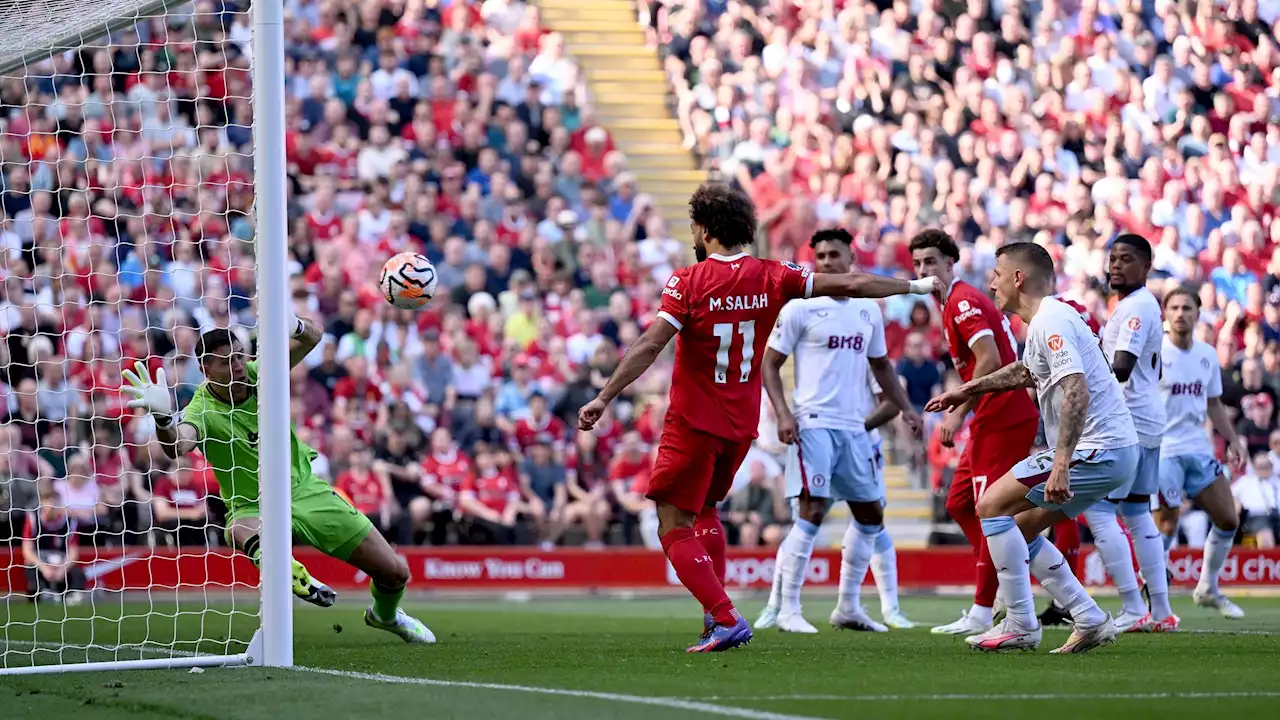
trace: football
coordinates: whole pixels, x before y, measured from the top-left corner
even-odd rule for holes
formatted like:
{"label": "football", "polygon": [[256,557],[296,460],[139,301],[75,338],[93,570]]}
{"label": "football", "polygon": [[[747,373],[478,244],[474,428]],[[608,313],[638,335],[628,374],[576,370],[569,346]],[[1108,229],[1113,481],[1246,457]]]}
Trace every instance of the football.
{"label": "football", "polygon": [[384,263],[379,282],[383,297],[394,306],[401,309],[419,309],[426,306],[433,298],[437,288],[438,279],[436,270],[431,262],[423,255],[411,252],[404,252],[394,256]]}

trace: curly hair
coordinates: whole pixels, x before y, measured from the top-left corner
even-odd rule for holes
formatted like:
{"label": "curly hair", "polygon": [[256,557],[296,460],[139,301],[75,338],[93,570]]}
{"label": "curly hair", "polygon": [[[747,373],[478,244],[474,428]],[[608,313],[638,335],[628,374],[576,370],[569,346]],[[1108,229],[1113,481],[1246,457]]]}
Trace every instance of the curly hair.
{"label": "curly hair", "polygon": [[705,229],[707,235],[728,249],[749,245],[753,242],[757,226],[755,208],[746,194],[722,184],[704,184],[690,198],[690,220]]}
{"label": "curly hair", "polygon": [[960,259],[960,253],[957,245],[950,235],[939,229],[926,229],[916,234],[909,243],[909,250],[913,252],[920,249],[935,248],[944,256],[949,258],[958,263]]}

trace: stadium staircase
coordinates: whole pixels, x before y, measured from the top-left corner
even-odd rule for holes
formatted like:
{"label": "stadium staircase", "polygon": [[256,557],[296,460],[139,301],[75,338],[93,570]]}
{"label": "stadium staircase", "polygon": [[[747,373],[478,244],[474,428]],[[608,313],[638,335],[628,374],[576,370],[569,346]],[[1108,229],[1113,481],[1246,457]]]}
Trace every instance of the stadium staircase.
{"label": "stadium staircase", "polygon": [[627,156],[627,168],[635,175],[639,192],[652,196],[676,240],[690,241],[686,220],[688,198],[705,178],[689,152],[682,145],[682,137],[672,109],[668,82],[655,49],[647,45],[634,0],[537,0],[544,26],[564,36],[566,50],[580,65],[598,120],[608,129],[617,148]]}
{"label": "stadium staircase", "polygon": [[[673,99],[656,50],[647,44],[645,34],[637,19],[635,0],[537,0],[544,26],[563,35],[567,51],[581,67],[598,120],[608,129],[617,148],[627,156],[628,169],[635,175],[639,191],[653,197],[675,238],[688,243],[687,199],[706,178],[682,143],[682,137],[673,110]],[[891,465],[886,472],[887,497],[886,524],[900,547],[925,547],[930,533],[930,497],[928,491],[912,487],[904,467]],[[849,515],[846,505],[832,509],[833,522],[825,523],[819,541],[822,545],[839,546]],[[783,372],[789,387],[793,375],[788,365]]]}

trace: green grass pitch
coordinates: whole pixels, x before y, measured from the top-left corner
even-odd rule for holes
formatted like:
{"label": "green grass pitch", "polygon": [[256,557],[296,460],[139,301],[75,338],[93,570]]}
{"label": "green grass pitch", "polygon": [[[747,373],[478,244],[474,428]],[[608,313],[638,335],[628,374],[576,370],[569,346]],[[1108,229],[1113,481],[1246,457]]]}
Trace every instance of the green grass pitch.
{"label": "green grass pitch", "polygon": [[[361,607],[350,601],[329,609],[299,608],[296,614],[296,661],[308,671],[249,668],[141,671],[0,677],[0,717],[10,720],[150,719],[359,718],[498,718],[525,719],[738,717],[759,720],[818,718],[1139,718],[1275,718],[1280,707],[1280,634],[1280,599],[1241,598],[1247,619],[1231,623],[1178,597],[1175,606],[1189,632],[1177,635],[1128,635],[1112,646],[1084,656],[1052,657],[1046,651],[1065,639],[1065,631],[1047,631],[1041,652],[987,655],[968,650],[959,638],[933,636],[925,629],[876,635],[825,630],[815,637],[763,631],[749,647],[714,655],[685,655],[681,649],[698,634],[700,615],[689,600],[537,600],[525,603],[439,601],[413,603],[407,608],[428,623],[440,638],[434,647],[411,647],[362,625]],[[149,620],[41,623],[38,638],[31,629],[32,607],[11,605],[8,652],[30,652],[31,642],[101,641],[208,637],[247,636],[253,619],[222,614],[155,615]],[[904,610],[923,625],[950,621],[965,603],[961,598],[906,598]],[[806,609],[811,620],[825,619],[831,600],[814,596]],[[743,610],[755,614],[761,602],[742,602]],[[208,642],[199,650],[218,651]]]}

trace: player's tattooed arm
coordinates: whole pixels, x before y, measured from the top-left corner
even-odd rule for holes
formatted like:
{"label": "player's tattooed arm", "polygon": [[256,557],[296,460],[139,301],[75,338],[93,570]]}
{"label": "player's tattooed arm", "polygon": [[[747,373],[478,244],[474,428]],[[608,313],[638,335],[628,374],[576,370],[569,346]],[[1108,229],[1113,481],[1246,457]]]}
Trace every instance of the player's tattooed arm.
{"label": "player's tattooed arm", "polygon": [[1234,470],[1239,471],[1243,469],[1248,458],[1247,448],[1236,432],[1231,422],[1226,409],[1220,397],[1209,397],[1207,403],[1207,413],[1213,427],[1226,441],[1226,451],[1228,463]]}
{"label": "player's tattooed arm", "polygon": [[1019,360],[989,374],[966,383],[957,389],[967,398],[996,392],[1034,387],[1034,380],[1026,365]]}
{"label": "player's tattooed arm", "polygon": [[297,318],[298,328],[294,330],[290,343],[290,368],[294,367],[304,360],[322,339],[324,332],[323,328],[317,323],[309,319]]}
{"label": "player's tattooed arm", "polygon": [[1076,373],[1061,378],[1057,383],[1062,395],[1059,422],[1059,434],[1055,462],[1069,462],[1079,440],[1084,427],[1090,400],[1090,395],[1084,374]]}

